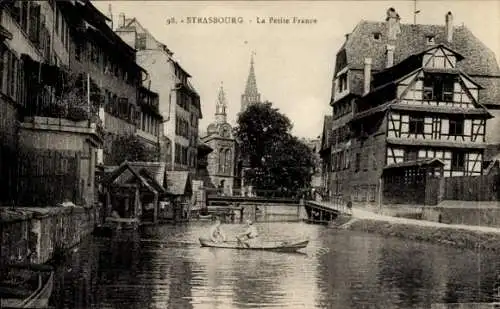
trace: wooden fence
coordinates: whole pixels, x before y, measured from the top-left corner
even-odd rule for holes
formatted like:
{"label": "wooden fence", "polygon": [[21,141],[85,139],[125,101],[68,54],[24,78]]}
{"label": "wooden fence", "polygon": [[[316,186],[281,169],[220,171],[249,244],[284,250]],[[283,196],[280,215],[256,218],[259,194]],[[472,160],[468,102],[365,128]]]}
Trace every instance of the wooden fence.
{"label": "wooden fence", "polygon": [[500,200],[500,195],[498,191],[499,185],[499,175],[484,175],[480,176],[449,177],[445,178],[444,189],[444,200],[481,201],[495,201]]}
{"label": "wooden fence", "polygon": [[66,200],[72,201],[77,204],[82,202],[82,191],[79,174],[79,153],[48,150],[30,150],[19,151],[17,158],[17,163],[15,184],[16,188],[15,201],[16,205],[25,206],[53,206]]}

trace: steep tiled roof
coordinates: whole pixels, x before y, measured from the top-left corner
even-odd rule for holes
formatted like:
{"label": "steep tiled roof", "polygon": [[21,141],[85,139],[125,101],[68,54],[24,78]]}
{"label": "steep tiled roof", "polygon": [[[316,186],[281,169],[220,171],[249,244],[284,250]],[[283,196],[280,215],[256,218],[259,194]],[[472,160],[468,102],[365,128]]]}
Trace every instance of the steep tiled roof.
{"label": "steep tiled roof", "polygon": [[[462,55],[465,58],[457,63],[457,68],[469,75],[485,88],[480,95],[485,104],[500,104],[500,94],[498,88],[500,82],[498,78],[487,78],[478,76],[500,76],[500,69],[494,53],[465,26],[454,27],[452,43],[446,41],[445,25],[443,19],[443,25],[400,24],[400,31],[395,42],[394,59],[395,65],[409,57],[428,48],[427,41],[427,36],[434,36],[435,44],[444,44]],[[345,50],[348,65],[351,71],[349,85],[351,92],[360,96],[363,92],[363,70],[365,58],[372,58],[372,71],[384,70],[386,63],[386,47],[388,43],[387,30],[387,22],[360,21],[341,48]],[[380,37],[377,41],[373,37],[373,33],[381,33]],[[336,68],[337,71],[343,68]]]}
{"label": "steep tiled roof", "polygon": [[188,171],[167,171],[167,193],[174,195],[184,195],[190,191],[191,187],[191,182]]}
{"label": "steep tiled roof", "polygon": [[160,185],[164,185],[165,174],[166,168],[166,164],[163,162],[141,162],[136,161],[132,162],[127,162],[129,167],[139,174],[144,170]]}
{"label": "steep tiled roof", "polygon": [[485,105],[500,105],[500,77],[481,77],[475,76],[477,77],[472,77],[474,81],[478,83],[481,86],[488,91],[479,91],[479,102]]}
{"label": "steep tiled roof", "polygon": [[[426,25],[400,24],[401,33],[397,37],[395,44],[394,59],[394,63],[397,64],[413,54],[421,52],[427,46],[426,37],[430,35],[435,35],[435,44],[445,44],[465,57],[466,58],[458,63],[458,67],[470,75],[500,75],[500,70],[494,54],[491,50],[472,34],[470,30],[464,26],[454,27],[453,39],[450,43],[446,41],[445,29],[444,25]],[[386,23],[382,22],[361,21],[356,27],[345,44],[345,48],[347,52],[347,59],[350,68],[355,68],[362,69],[364,65],[364,60],[367,56],[372,58],[372,70],[380,70],[385,68],[386,60],[386,44],[388,44],[388,40],[386,35],[387,27]],[[380,40],[373,40],[373,33],[382,33]]]}

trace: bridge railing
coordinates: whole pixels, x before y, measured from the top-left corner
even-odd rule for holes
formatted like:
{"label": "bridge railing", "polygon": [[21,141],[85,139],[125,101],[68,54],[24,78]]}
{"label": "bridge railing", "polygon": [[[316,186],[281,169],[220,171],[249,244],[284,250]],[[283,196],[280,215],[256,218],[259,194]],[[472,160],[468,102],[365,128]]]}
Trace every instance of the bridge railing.
{"label": "bridge railing", "polygon": [[315,199],[309,199],[312,201],[323,203],[329,207],[330,208],[337,210],[342,213],[346,213],[348,214],[352,213],[352,203],[350,203],[348,199],[343,195],[341,194],[337,194],[339,195],[327,195],[319,197],[317,195]]}
{"label": "bridge railing", "polygon": [[298,200],[302,198],[308,199],[307,190],[302,190],[294,192],[285,191],[279,190],[269,190],[255,189],[251,190],[239,189],[233,189],[231,194],[221,189],[213,188],[203,188],[207,195],[208,196],[218,195],[219,196],[226,196],[249,197],[259,197],[277,199],[294,199]]}

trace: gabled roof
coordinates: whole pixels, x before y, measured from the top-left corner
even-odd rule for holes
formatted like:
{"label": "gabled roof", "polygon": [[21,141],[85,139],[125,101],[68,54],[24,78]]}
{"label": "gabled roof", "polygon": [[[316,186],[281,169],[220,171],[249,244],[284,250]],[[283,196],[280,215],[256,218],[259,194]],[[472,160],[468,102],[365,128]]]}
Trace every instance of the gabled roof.
{"label": "gabled roof", "polygon": [[113,171],[109,174],[108,174],[103,182],[106,186],[116,181],[120,184],[129,183],[134,177],[140,181],[142,185],[154,192],[165,193],[166,191],[163,185],[165,172],[165,164],[156,162],[129,162],[125,161]]}
{"label": "gabled roof", "polygon": [[127,162],[130,167],[131,168],[138,173],[139,173],[143,170],[145,170],[149,175],[155,179],[155,181],[159,184],[163,186],[164,185],[166,168],[166,164],[163,162],[145,162],[136,161],[132,162]]}
{"label": "gabled roof", "polygon": [[167,193],[173,195],[185,195],[192,191],[191,184],[191,178],[188,171],[168,171],[166,175],[167,189]]}
{"label": "gabled roof", "polygon": [[[400,24],[401,33],[397,37],[395,44],[394,59],[394,63],[397,64],[417,52],[422,50],[422,46],[427,46],[426,37],[430,35],[435,35],[435,44],[439,44],[443,43],[449,48],[464,56],[464,60],[456,64],[462,69],[469,74],[490,75],[500,75],[500,70],[494,54],[488,47],[477,38],[473,34],[466,26],[454,27],[453,39],[451,43],[446,41],[445,25]],[[386,46],[388,39],[386,34],[387,28],[386,22],[361,21],[350,35],[344,46],[347,54],[347,61],[350,68],[355,68],[362,69],[364,66],[364,60],[367,56],[372,58],[372,69],[377,70],[381,70],[385,68],[386,60]],[[381,38],[377,41],[372,38],[375,32],[382,33]]]}
{"label": "gabled roof", "polygon": [[[442,25],[400,24],[400,31],[395,42],[394,63],[396,65],[413,55],[427,49],[427,36],[431,35],[435,36],[435,44],[431,48],[442,43],[447,48],[463,56],[463,60],[457,62],[457,68],[474,78],[478,75],[483,76],[500,76],[500,69],[494,53],[465,26],[454,27],[453,38],[452,42],[446,42],[444,20]],[[386,46],[388,42],[386,22],[360,21],[338,52],[345,51],[347,64],[351,71],[349,79],[349,86],[352,93],[358,95],[363,95],[363,70],[365,58],[372,58],[372,72],[377,72],[385,69],[386,63]],[[486,101],[485,104],[500,104],[500,95],[496,89],[487,87],[484,83],[480,82],[487,90],[481,92]],[[373,40],[373,33],[381,33],[380,40]],[[500,84],[495,80],[489,83]],[[343,68],[335,68],[336,72]]]}

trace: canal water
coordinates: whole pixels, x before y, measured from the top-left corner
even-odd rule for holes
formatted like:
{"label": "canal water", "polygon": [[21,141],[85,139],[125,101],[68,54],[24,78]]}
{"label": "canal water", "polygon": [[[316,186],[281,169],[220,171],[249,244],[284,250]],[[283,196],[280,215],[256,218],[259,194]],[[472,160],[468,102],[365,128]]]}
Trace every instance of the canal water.
{"label": "canal water", "polygon": [[[496,254],[464,250],[347,231],[341,231],[322,226],[296,222],[256,223],[263,237],[274,239],[292,239],[303,236],[310,238],[311,242],[302,254],[295,254],[203,248],[199,246],[198,237],[203,236],[210,226],[210,222],[192,222],[185,225],[167,225],[146,231],[139,238],[120,242],[108,239],[90,238],[80,245],[58,270],[51,301],[56,308],[198,308],[202,309],[229,308],[340,308],[430,308],[432,303],[492,302],[500,260]],[[226,234],[233,235],[242,230],[243,224],[224,224]]]}

